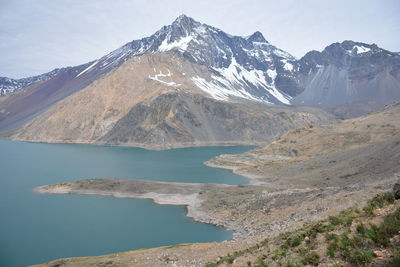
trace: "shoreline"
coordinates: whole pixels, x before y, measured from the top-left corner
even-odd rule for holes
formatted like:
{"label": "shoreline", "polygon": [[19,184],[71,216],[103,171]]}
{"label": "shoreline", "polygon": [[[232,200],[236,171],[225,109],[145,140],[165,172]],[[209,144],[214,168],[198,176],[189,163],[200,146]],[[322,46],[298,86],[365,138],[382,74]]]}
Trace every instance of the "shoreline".
{"label": "shoreline", "polygon": [[220,155],[204,162],[203,164],[209,167],[229,170],[234,174],[244,177],[249,183],[251,185],[264,185],[268,183],[260,180],[261,178],[262,180],[263,176],[243,171],[241,171],[241,166],[231,166],[227,165],[225,166],[221,164],[214,163],[215,158],[222,156]]}
{"label": "shoreline", "polygon": [[87,145],[97,146],[114,147],[119,147],[136,148],[143,149],[151,151],[160,151],[185,148],[210,147],[218,147],[245,146],[249,146],[255,148],[265,144],[270,141],[254,142],[228,141],[210,142],[187,142],[172,144],[170,146],[152,145],[145,145],[141,143],[117,144],[108,144],[99,142],[81,141],[74,140],[74,141],[59,140],[49,141],[32,140],[17,138],[8,138],[0,135],[0,140],[21,142],[43,144],[64,144]]}
{"label": "shoreline", "polygon": [[[126,251],[91,257],[79,257],[58,259],[46,264],[36,266],[50,266],[54,263],[62,263],[68,266],[83,266],[87,262],[109,261],[116,258],[120,259],[137,260],[133,266],[155,266],[154,261],[159,266],[171,266],[164,261],[164,257],[175,257],[176,261],[183,263],[189,259],[194,262],[193,266],[203,266],[206,262],[235,251],[245,249],[265,238],[272,238],[283,232],[293,231],[307,224],[326,218],[354,205],[364,204],[371,196],[389,189],[400,177],[400,173],[392,177],[363,185],[356,185],[344,187],[335,187],[322,189],[314,188],[293,189],[273,191],[267,191],[265,186],[223,186],[216,184],[188,184],[198,189],[189,188],[190,193],[186,194],[179,193],[172,194],[148,192],[144,193],[126,193],[128,192],[77,189],[73,189],[72,185],[88,184],[96,188],[97,182],[102,182],[102,187],[107,182],[113,183],[126,181],[135,185],[137,180],[103,179],[82,180],[76,182],[47,185],[34,188],[35,193],[46,194],[72,194],[101,195],[119,198],[150,198],[157,204],[184,205],[187,209],[186,216],[196,221],[224,227],[225,229],[233,231],[233,238],[218,242],[182,244]],[[200,189],[218,193],[226,191],[231,193],[238,189],[249,190],[252,189],[263,189],[259,191],[251,191],[244,197],[252,199],[253,192],[261,192],[262,196],[268,199],[297,199],[282,206],[278,203],[268,202],[272,208],[268,212],[252,210],[244,210],[243,216],[236,220],[231,213],[226,213],[226,206],[219,207],[216,213],[214,209],[207,210],[208,206],[202,207],[208,200],[209,195],[203,198],[206,191],[192,192]],[[164,190],[178,187],[178,191],[182,190],[180,183],[154,182]],[[240,228],[247,228],[253,226],[252,234],[234,231]],[[152,186],[153,182],[139,181],[139,185],[143,183],[148,186]],[[242,192],[238,190],[238,194],[232,194],[233,198]],[[190,214],[190,206],[195,213]],[[237,199],[232,200],[237,204]],[[257,225],[263,227],[257,229]],[[205,213],[209,220],[204,217]],[[232,226],[231,222],[237,223]],[[170,195],[176,197],[171,199]]]}
{"label": "shoreline", "polygon": [[[103,179],[96,179],[80,180],[75,182],[52,184],[40,186],[33,188],[33,192],[40,194],[70,194],[91,195],[104,196],[118,198],[149,199],[159,205],[175,205],[184,206],[186,212],[185,216],[197,222],[201,223],[210,224],[218,227],[222,227],[226,230],[232,232],[232,238],[225,241],[235,240],[239,237],[237,231],[227,225],[215,222],[210,214],[200,208],[204,200],[200,198],[200,196],[205,188],[215,189],[225,187],[233,187],[236,185],[218,184],[186,183],[164,182],[145,180],[127,180],[111,178]],[[138,184],[139,187],[142,183],[153,185],[164,189],[169,186],[175,187],[178,186],[183,186],[183,188],[179,188],[179,191],[186,191],[189,193],[162,193],[152,192],[156,190],[140,193],[104,190],[84,189],[74,188],[74,186],[83,182],[91,182],[96,181],[103,181],[127,183],[134,185]],[[184,190],[190,187],[191,189]]]}

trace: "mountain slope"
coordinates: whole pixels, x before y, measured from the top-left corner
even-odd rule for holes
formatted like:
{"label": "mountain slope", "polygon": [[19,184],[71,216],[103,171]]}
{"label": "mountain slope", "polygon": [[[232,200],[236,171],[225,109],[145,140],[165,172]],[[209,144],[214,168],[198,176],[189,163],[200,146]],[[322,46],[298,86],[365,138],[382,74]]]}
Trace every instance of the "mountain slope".
{"label": "mountain slope", "polygon": [[399,55],[380,48],[375,45],[370,45],[362,43],[350,41],[345,41],[341,43],[335,43],[325,48],[322,52],[312,51],[308,53],[298,61],[299,67],[298,73],[296,74],[299,79],[299,86],[305,89],[293,99],[292,103],[299,103],[327,108],[331,108],[344,117],[350,117],[364,114],[377,108],[400,100],[400,59]]}
{"label": "mountain slope", "polygon": [[210,161],[213,166],[232,168],[240,172],[253,174],[268,180],[271,179],[276,182],[276,186],[285,188],[295,186],[299,187],[314,186],[320,187],[325,186],[347,185],[357,183],[373,182],[378,177],[383,178],[391,176],[400,171],[400,102],[388,106],[378,112],[362,117],[341,121],[341,123],[328,125],[297,128],[286,133],[267,145],[239,155],[222,155]]}
{"label": "mountain slope", "polygon": [[36,82],[31,83],[27,86],[18,90],[14,93],[0,97],[0,131],[3,135],[19,127],[44,111],[59,101],[83,88],[104,74],[105,72],[100,70],[90,75],[85,75],[77,76],[81,71],[87,67],[90,63],[89,63],[78,66],[59,69],[42,76],[48,76],[48,78],[40,79]]}
{"label": "mountain slope", "polygon": [[26,87],[30,85],[31,84],[39,82],[45,80],[50,79],[59,73],[65,70],[67,68],[62,68],[60,69],[55,69],[52,71],[44,74],[26,78],[16,79],[9,78],[5,77],[0,77],[0,96],[4,96],[5,95]]}
{"label": "mountain slope", "polygon": [[197,75],[208,78],[211,74],[207,67],[190,62],[178,52],[155,53],[134,57],[86,87],[54,105],[13,133],[10,138],[19,140],[57,142],[91,143],[121,145],[132,145],[153,148],[162,148],[197,145],[226,144],[255,144],[269,140],[290,128],[304,124],[325,123],[331,121],[332,117],[319,110],[304,108],[297,109],[273,106],[257,102],[237,99],[235,102],[219,101],[212,98],[205,92],[197,87],[189,77]]}

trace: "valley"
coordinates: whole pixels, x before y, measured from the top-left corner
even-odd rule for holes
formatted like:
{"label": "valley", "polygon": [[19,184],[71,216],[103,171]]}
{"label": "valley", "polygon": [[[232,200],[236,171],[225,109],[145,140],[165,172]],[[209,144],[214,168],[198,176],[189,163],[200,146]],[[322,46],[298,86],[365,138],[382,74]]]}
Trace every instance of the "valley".
{"label": "valley", "polygon": [[[42,267],[81,266],[305,266],[384,266],[399,253],[398,228],[385,235],[385,250],[376,236],[389,227],[383,222],[397,220],[399,203],[389,192],[400,179],[400,54],[372,44],[350,40],[332,42],[320,51],[310,50],[298,58],[271,43],[258,30],[247,36],[234,35],[181,14],[172,23],[141,39],[133,40],[103,56],[80,65],[58,68],[44,74],[18,79],[0,77],[0,155],[2,211],[6,215],[2,234],[8,241],[0,244],[0,259],[13,266],[43,262]],[[26,258],[17,258],[19,246],[12,246],[13,242],[20,243]],[[33,243],[43,235],[43,250]],[[360,226],[364,219],[374,222],[375,226]]]}

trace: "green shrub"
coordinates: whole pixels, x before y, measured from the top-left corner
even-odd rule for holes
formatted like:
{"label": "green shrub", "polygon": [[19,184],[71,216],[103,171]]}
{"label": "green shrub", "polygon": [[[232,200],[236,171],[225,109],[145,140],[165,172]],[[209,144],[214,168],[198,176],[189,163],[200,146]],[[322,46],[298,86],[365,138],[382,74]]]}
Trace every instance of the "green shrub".
{"label": "green shrub", "polygon": [[290,246],[291,247],[296,247],[300,245],[302,241],[303,237],[303,235],[291,235],[293,236],[288,236],[286,240],[280,247],[281,249],[288,250]]}
{"label": "green shrub", "polygon": [[226,262],[230,264],[232,264],[234,262],[235,258],[239,256],[240,254],[239,255],[235,253],[240,253],[241,251],[239,252],[234,252],[234,255],[229,254],[229,253],[225,256],[218,260],[215,266],[216,266],[224,262]]}
{"label": "green shrub", "polygon": [[[347,232],[341,234],[340,239],[332,239],[328,246],[327,252],[328,256],[333,258],[335,256],[335,252],[339,251],[346,261],[350,263],[355,266],[364,266],[371,262],[374,257],[374,253],[372,251],[369,247],[371,241],[368,242],[369,239],[367,239],[361,235],[350,238]],[[363,233],[367,233],[365,226],[358,225],[356,230]]]}
{"label": "green shrub", "polygon": [[296,235],[297,236],[292,236],[289,240],[289,245],[292,247],[296,247],[300,245],[302,240],[302,238],[300,236]]}
{"label": "green shrub", "polygon": [[368,249],[364,250],[358,250],[352,251],[351,255],[347,258],[348,262],[356,266],[365,266],[371,262],[375,256],[375,255],[371,249]]}
{"label": "green shrub", "polygon": [[280,248],[283,250],[288,250],[289,248],[289,240],[285,240],[287,241],[285,242],[282,244],[281,244]]}
{"label": "green shrub", "polygon": [[386,215],[383,222],[377,227],[376,231],[377,231],[376,235],[377,243],[384,246],[388,245],[390,238],[399,233],[400,229],[400,208],[399,208],[392,214]]}
{"label": "green shrub", "polygon": [[349,208],[340,212],[337,216],[330,216],[328,217],[328,221],[331,225],[331,229],[333,225],[334,226],[339,226],[341,225],[346,226],[350,226],[352,223],[354,219],[354,218],[358,216],[359,212],[357,209],[353,208]]}
{"label": "green shrub", "polygon": [[233,263],[235,259],[234,256],[232,256],[228,254],[227,259],[226,257],[226,262],[230,264],[232,264]]}
{"label": "green shrub", "polygon": [[375,209],[372,205],[366,205],[363,209],[364,212],[369,215],[373,215],[373,213]]}
{"label": "green shrub", "polygon": [[282,249],[283,248],[279,248],[274,251],[273,252],[272,258],[274,261],[278,259],[279,258],[286,256],[286,250]]}
{"label": "green shrub", "polygon": [[333,258],[335,258],[335,252],[336,250],[334,246],[332,246],[328,245],[327,249],[327,253],[328,257]]}
{"label": "green shrub", "polygon": [[312,224],[305,232],[305,235],[311,238],[315,238],[316,237],[318,233],[322,233],[331,231],[335,230],[335,227],[333,225],[327,224],[326,225],[323,221]]}
{"label": "green shrub", "polygon": [[372,215],[374,210],[377,208],[381,208],[389,204],[393,204],[395,200],[394,195],[390,192],[387,192],[376,195],[372,200],[371,200],[367,202],[367,204],[363,209],[364,212],[368,214]]}
{"label": "green shrub", "polygon": [[356,230],[359,234],[364,235],[366,233],[366,229],[367,229],[364,224],[360,223],[361,224],[357,224],[356,229]]}
{"label": "green shrub", "polygon": [[340,225],[341,223],[341,219],[337,216],[330,216],[329,215],[328,220],[332,225]]}
{"label": "green shrub", "polygon": [[328,233],[325,235],[325,239],[328,241],[332,241],[333,240],[338,241],[339,239],[338,235],[332,233]]}
{"label": "green shrub", "polygon": [[305,265],[311,265],[318,266],[318,265],[320,262],[320,255],[317,253],[313,251],[311,251],[302,258],[301,263]]}
{"label": "green shrub", "polygon": [[389,244],[390,239],[400,231],[400,207],[393,214],[389,214],[385,216],[383,222],[378,226],[371,224],[367,227],[363,224],[358,224],[356,228],[358,233],[362,236],[367,238],[371,240],[375,243],[379,245],[386,246]]}
{"label": "green shrub", "polygon": [[367,227],[363,224],[361,223],[356,226],[356,229],[358,234],[371,240],[375,243],[379,242],[378,241],[377,232],[378,228],[376,225],[372,224],[369,225],[369,227]]}
{"label": "green shrub", "polygon": [[[348,236],[348,232],[347,234],[346,232],[341,235],[339,240],[337,244],[337,250],[339,250],[341,254],[346,260],[350,257],[351,257],[352,251],[353,247],[354,249],[354,244],[350,238]],[[336,244],[332,244],[333,249],[335,245]]]}

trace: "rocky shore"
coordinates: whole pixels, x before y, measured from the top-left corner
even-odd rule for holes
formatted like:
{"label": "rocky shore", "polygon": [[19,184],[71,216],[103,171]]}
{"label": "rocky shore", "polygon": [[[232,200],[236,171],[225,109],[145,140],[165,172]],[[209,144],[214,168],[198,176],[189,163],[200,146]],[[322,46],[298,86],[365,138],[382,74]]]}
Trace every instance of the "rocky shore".
{"label": "rocky shore", "polygon": [[110,196],[118,198],[129,198],[152,199],[156,204],[179,205],[187,206],[187,216],[192,218],[197,221],[202,222],[209,222],[210,219],[206,211],[202,209],[202,200],[200,196],[204,191],[211,190],[216,190],[232,186],[228,185],[218,184],[190,183],[163,182],[144,180],[127,180],[112,178],[106,179],[91,179],[74,182],[54,184],[36,187],[34,191],[41,194],[72,194],[95,195]]}

